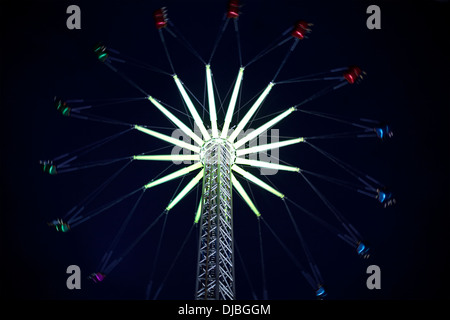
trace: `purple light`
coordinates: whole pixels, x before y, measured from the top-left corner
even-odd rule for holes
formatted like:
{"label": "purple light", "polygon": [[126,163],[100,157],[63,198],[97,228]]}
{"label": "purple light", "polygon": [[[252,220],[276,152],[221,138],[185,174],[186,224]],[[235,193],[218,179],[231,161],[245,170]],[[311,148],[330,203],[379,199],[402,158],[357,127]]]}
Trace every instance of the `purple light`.
{"label": "purple light", "polygon": [[99,282],[103,281],[105,277],[104,276],[104,275],[100,273],[96,273],[95,278],[96,276],[96,278]]}

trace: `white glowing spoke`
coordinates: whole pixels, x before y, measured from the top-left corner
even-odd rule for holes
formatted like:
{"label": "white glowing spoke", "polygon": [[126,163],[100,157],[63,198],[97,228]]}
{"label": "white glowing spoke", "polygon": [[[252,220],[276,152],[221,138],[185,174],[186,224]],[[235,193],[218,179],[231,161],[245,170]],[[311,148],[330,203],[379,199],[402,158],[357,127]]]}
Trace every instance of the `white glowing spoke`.
{"label": "white glowing spoke", "polygon": [[213,87],[212,79],[212,75],[210,65],[206,65],[206,73],[207,87],[209,106],[210,119],[211,123],[212,134],[213,138],[217,138],[219,135],[218,136],[217,118],[215,102]]}
{"label": "white glowing spoke", "polygon": [[243,78],[244,68],[245,67],[241,67],[238,74],[235,84],[227,111],[223,128],[222,127],[221,137],[222,139],[226,139],[231,121],[233,116],[240,87]]}
{"label": "white glowing spoke", "polygon": [[133,159],[138,160],[144,160],[163,161],[199,161],[201,157],[197,154],[191,155],[181,155],[177,154],[175,155],[137,155],[133,156]]}
{"label": "white glowing spoke", "polygon": [[206,141],[211,139],[211,138],[203,123],[203,122],[200,117],[191,100],[182,84],[177,75],[174,75],[173,77],[178,88],[178,89],[182,96],[191,114],[194,119],[194,121],[200,130],[205,140]]}
{"label": "white glowing spoke", "polygon": [[145,189],[151,188],[158,185],[169,181],[180,177],[189,173],[190,172],[202,167],[202,162],[198,162],[194,164],[174,172],[156,180],[151,182],[144,186]]}
{"label": "white glowing spoke", "polygon": [[236,190],[241,196],[250,208],[255,214],[258,218],[261,214],[260,213],[242,186],[232,173],[231,175],[232,181],[233,186]]}
{"label": "white glowing spoke", "polygon": [[178,146],[182,148],[186,148],[187,149],[196,152],[194,153],[198,153],[200,152],[200,148],[196,146],[189,144],[178,139],[176,139],[166,135],[147,128],[137,125],[136,124],[134,128],[142,132],[162,140],[167,142]]}
{"label": "white glowing spoke", "polygon": [[279,148],[290,145],[302,142],[304,142],[304,137],[299,137],[301,138],[297,138],[284,141],[271,143],[253,147],[248,148],[244,149],[240,149],[236,151],[236,156],[240,156],[248,154],[257,153],[263,151]]}
{"label": "white glowing spoke", "polygon": [[168,118],[179,128],[186,134],[190,137],[200,146],[202,145],[204,141],[190,129],[181,121],[174,115],[157,101],[157,100],[150,96],[149,95],[148,100],[155,106]]}
{"label": "white glowing spoke", "polygon": [[269,84],[250,109],[241,121],[233,132],[228,139],[232,144],[238,135],[243,129],[255,113],[264,100],[267,96],[274,85],[274,83],[270,82]]}
{"label": "white glowing spoke", "polygon": [[232,169],[241,175],[245,178],[254,183],[260,187],[264,189],[281,198],[284,198],[284,194],[281,193],[261,180],[245,170],[236,165],[233,165]]}
{"label": "white glowing spoke", "polygon": [[295,167],[283,165],[272,163],[262,161],[254,160],[250,160],[242,158],[236,158],[235,164],[239,164],[248,165],[256,167],[261,167],[271,169],[289,171],[294,172],[298,172],[301,170],[297,167]]}
{"label": "white glowing spoke", "polygon": [[269,121],[255,130],[250,133],[235,143],[234,142],[234,147],[237,149],[248,141],[255,138],[256,137],[273,126],[274,125],[289,115],[296,110],[293,106],[273,119]]}
{"label": "white glowing spoke", "polygon": [[183,189],[170,203],[165,210],[169,211],[170,210],[180,201],[189,193],[202,178],[204,173],[204,169],[202,169]]}

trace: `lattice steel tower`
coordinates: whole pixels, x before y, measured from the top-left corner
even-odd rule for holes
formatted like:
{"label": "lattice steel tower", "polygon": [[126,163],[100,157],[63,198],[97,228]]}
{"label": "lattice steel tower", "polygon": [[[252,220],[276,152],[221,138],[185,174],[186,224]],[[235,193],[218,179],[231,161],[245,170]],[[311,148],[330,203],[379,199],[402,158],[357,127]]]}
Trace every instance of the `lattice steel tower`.
{"label": "lattice steel tower", "polygon": [[201,208],[200,233],[196,290],[196,299],[230,300],[235,298],[234,264],[233,243],[232,185],[231,167],[236,157],[234,147],[225,139],[213,138],[202,147],[201,158],[204,168]]}

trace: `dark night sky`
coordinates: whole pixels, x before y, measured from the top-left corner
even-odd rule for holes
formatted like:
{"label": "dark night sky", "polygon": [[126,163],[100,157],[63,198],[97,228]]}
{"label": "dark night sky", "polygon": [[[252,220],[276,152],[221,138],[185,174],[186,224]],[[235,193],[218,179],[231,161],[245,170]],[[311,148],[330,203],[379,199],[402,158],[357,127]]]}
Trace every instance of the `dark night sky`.
{"label": "dark night sky", "polygon": [[[280,80],[354,64],[360,65],[369,75],[360,85],[350,86],[309,103],[304,108],[354,118],[370,118],[390,122],[396,135],[384,143],[374,139],[324,140],[317,145],[388,185],[394,192],[398,201],[396,206],[385,210],[373,199],[319,180],[310,179],[358,229],[372,246],[373,254],[370,260],[361,260],[353,249],[299,211],[291,208],[325,279],[330,299],[426,299],[447,298],[448,277],[449,151],[449,19],[449,4],[445,1],[247,1],[239,21],[244,64],[299,18],[315,23],[310,38],[300,43],[279,76]],[[119,168],[119,164],[54,176],[45,175],[40,171],[39,160],[50,159],[119,131],[122,127],[62,117],[53,108],[53,97],[96,99],[139,97],[143,95],[96,60],[91,49],[99,40],[126,55],[170,71],[167,61],[153,22],[152,12],[163,5],[168,6],[170,18],[199,53],[206,59],[213,45],[227,1],[114,1],[33,1],[1,3],[0,95],[2,192],[0,198],[2,260],[1,294],[8,299],[143,299],[151,271],[161,223],[127,256],[102,284],[94,285],[85,278],[94,270],[137,198],[131,198],[66,234],[54,233],[45,223],[68,211]],[[265,268],[270,299],[312,299],[313,294],[301,275],[267,230],[263,229]],[[235,236],[257,295],[262,296],[257,220],[237,194],[233,197]],[[154,282],[159,285],[191,225],[196,205],[196,192],[192,193],[170,212]],[[174,181],[147,192],[116,250],[117,257],[166,206],[179,183]],[[192,235],[160,294],[159,299],[193,299],[194,292],[197,237]],[[306,261],[282,202],[252,185],[256,203],[265,218],[302,262]],[[165,163],[134,163],[90,205],[95,208],[146,183],[166,167]],[[280,172],[270,180],[290,198],[334,224],[334,217],[300,177],[291,173]],[[230,24],[211,64],[222,98],[234,80],[239,67],[233,30]],[[178,75],[197,96],[203,97],[204,66],[168,35],[168,44]],[[148,92],[173,106],[182,106],[175,86],[169,77],[124,65],[121,70]],[[163,146],[162,142],[136,132],[132,132],[85,157],[85,161],[136,154]],[[241,101],[247,101],[268,84],[287,49],[286,45],[247,68]],[[344,172],[305,144],[280,150],[281,159],[311,171],[348,178]],[[349,128],[329,121],[297,113],[278,126],[281,136],[308,136],[344,131]],[[267,115],[298,103],[322,87],[316,84],[295,84],[275,87],[257,116]],[[143,101],[114,107],[103,115],[131,122],[159,126],[171,126],[148,102]],[[82,30],[66,29],[66,7],[71,4],[79,4],[82,14]],[[66,267],[73,263],[82,269],[82,290],[66,289]],[[369,4],[379,4],[382,14],[382,30],[368,30],[366,9]],[[382,290],[368,290],[365,285],[369,264],[380,265]],[[236,259],[237,297],[241,299],[252,299],[240,262]]]}

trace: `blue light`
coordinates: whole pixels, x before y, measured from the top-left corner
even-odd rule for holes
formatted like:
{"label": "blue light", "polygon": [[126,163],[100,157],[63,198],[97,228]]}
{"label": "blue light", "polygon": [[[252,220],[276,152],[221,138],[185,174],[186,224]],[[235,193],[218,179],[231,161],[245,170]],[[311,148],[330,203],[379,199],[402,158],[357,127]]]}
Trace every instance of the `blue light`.
{"label": "blue light", "polygon": [[386,198],[386,194],[384,192],[380,191],[379,191],[378,195],[378,199],[380,203],[383,203]]}
{"label": "blue light", "polygon": [[375,130],[378,137],[381,139],[383,138],[384,133],[382,128],[376,128]]}
{"label": "blue light", "polygon": [[359,242],[356,250],[357,250],[358,255],[366,259],[369,257],[369,252],[370,248],[366,246],[367,245],[362,242]]}
{"label": "blue light", "polygon": [[315,292],[316,297],[321,298],[325,297],[327,294],[323,286],[320,286]]}

